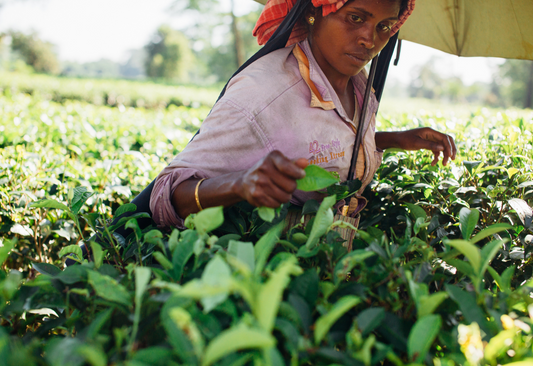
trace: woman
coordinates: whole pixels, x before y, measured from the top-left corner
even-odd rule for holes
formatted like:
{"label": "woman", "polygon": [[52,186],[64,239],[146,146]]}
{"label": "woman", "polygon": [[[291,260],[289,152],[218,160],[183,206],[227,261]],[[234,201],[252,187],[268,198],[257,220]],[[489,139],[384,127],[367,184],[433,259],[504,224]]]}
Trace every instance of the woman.
{"label": "woman", "polygon": [[[282,203],[290,202],[301,205],[309,198],[318,198],[317,194],[312,194],[296,191],[296,180],[304,176],[304,168],[311,163],[339,173],[342,180],[348,179],[348,172],[366,80],[363,68],[384,46],[412,10],[414,1],[388,0],[313,0],[299,26],[294,28],[288,47],[269,53],[253,63],[229,82],[225,93],[202,124],[201,133],[159,174],[151,195],[150,206],[154,220],[158,225],[183,227],[183,218],[204,208],[223,205],[227,207],[244,200],[255,206],[279,207]],[[443,163],[455,158],[456,149],[452,137],[427,128],[400,132],[375,132],[375,114],[378,102],[372,94],[367,119],[363,124],[363,143],[358,155],[356,177],[363,182],[362,190],[371,180],[380,163],[383,149],[394,147],[410,150],[428,149],[433,151],[436,163],[443,151]],[[293,4],[290,0],[271,0],[266,6],[253,33],[258,35],[260,44],[265,42],[279,23]]]}

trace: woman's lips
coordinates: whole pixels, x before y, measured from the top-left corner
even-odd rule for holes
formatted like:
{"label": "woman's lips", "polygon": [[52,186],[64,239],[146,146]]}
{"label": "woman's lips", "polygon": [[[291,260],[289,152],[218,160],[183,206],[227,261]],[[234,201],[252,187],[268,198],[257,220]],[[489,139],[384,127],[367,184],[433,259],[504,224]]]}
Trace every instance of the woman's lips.
{"label": "woman's lips", "polygon": [[348,53],[346,54],[355,64],[365,66],[371,59],[372,58],[367,55],[353,54],[352,54]]}

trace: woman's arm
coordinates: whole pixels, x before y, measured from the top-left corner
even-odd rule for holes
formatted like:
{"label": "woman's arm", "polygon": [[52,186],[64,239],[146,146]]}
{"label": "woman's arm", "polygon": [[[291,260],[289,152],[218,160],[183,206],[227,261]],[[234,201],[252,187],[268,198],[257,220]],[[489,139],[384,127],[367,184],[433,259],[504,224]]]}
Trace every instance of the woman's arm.
{"label": "woman's arm", "polygon": [[[278,151],[273,151],[248,170],[234,172],[207,179],[201,182],[198,191],[198,199],[202,208],[218,206],[229,206],[244,200],[255,206],[263,206],[277,208],[283,203],[290,201],[293,193],[296,189],[296,180],[305,177],[304,169],[308,163],[306,159],[299,159],[295,161],[291,161]],[[172,195],[172,203],[178,215],[183,218],[199,210],[196,200],[195,192],[199,179],[192,178],[183,182],[177,186]]]}
{"label": "woman's arm", "polygon": [[456,146],[452,137],[446,134],[441,133],[430,128],[425,127],[406,131],[390,132],[376,132],[375,139],[377,147],[383,150],[390,148],[398,148],[406,150],[419,150],[424,149],[431,150],[435,156],[432,165],[437,164],[441,152],[443,152],[443,165],[446,165],[450,157],[454,161],[456,157]]}

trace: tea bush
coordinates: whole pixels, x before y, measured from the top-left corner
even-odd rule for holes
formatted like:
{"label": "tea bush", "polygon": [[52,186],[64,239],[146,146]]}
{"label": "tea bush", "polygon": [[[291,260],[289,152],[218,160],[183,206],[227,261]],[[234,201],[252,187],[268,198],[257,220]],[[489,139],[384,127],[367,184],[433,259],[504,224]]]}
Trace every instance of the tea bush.
{"label": "tea bush", "polygon": [[[135,218],[122,220],[131,233],[124,238],[108,220],[135,209],[128,203],[189,140],[208,110],[174,107],[159,111],[96,106],[82,102],[51,103],[38,97],[18,93],[0,98],[0,218],[1,222],[0,275],[0,362],[11,365],[380,365],[434,364],[439,365],[527,365],[533,363],[533,331],[531,202],[533,193],[532,113],[481,110],[463,119],[432,114],[380,116],[380,129],[400,129],[429,125],[455,134],[459,157],[447,167],[432,167],[430,153],[388,151],[371,187],[364,192],[369,201],[350,253],[334,228],[348,225],[334,220],[331,208],[337,199],[332,195],[320,203],[311,200],[301,210],[312,219],[287,229],[282,222],[290,207],[279,209],[271,223],[262,219],[257,209],[242,203],[228,209],[210,208],[188,218],[186,231],[161,231],[154,227],[140,228]],[[80,263],[65,268],[63,262],[67,256]],[[86,245],[90,254],[84,258],[79,244]]]}
{"label": "tea bush", "polygon": [[201,88],[194,86],[157,84],[149,81],[107,80],[97,79],[83,79],[56,77],[47,75],[36,75],[20,73],[4,72],[0,71],[0,89],[5,96],[15,95],[19,93],[31,94],[43,99],[62,103],[68,101],[82,101],[97,105],[136,107],[161,109],[171,105],[180,106],[203,106],[212,107],[220,91],[216,88]]}

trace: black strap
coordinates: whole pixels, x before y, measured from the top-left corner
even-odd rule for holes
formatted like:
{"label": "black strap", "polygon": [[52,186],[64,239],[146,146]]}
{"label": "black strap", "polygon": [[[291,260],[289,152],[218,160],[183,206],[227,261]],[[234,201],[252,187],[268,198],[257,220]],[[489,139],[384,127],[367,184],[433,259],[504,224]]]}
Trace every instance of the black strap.
{"label": "black strap", "polygon": [[378,57],[378,63],[375,78],[373,82],[373,87],[375,91],[375,95],[378,101],[382,100],[381,99],[390,63],[397,41],[399,31],[395,35],[390,38],[387,44],[384,48],[380,53]]}
{"label": "black strap", "polygon": [[372,92],[372,83],[374,79],[376,72],[378,61],[376,56],[372,61],[371,67],[366,86],[365,91],[361,113],[359,117],[359,124],[357,128],[353,150],[351,163],[348,174],[348,180],[353,179],[356,171],[356,166],[357,160],[359,153],[360,146],[362,142],[363,133],[365,129],[364,123],[368,112],[368,107],[370,96]]}

